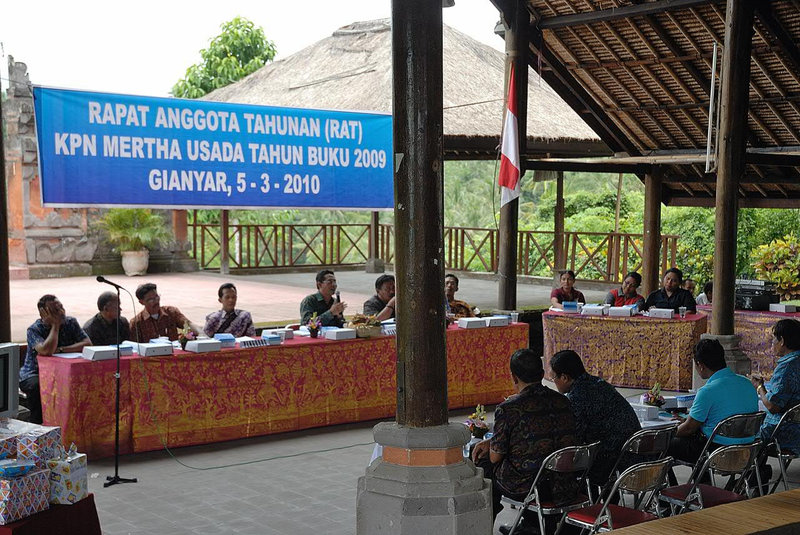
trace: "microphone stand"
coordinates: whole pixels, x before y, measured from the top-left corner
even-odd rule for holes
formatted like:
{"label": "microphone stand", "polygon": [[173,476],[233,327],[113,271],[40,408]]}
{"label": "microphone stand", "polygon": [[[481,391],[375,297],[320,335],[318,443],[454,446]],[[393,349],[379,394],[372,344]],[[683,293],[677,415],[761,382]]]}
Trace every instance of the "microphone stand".
{"label": "microphone stand", "polygon": [[103,486],[106,488],[112,485],[122,483],[133,483],[137,482],[137,478],[123,478],[119,476],[119,456],[120,402],[120,360],[121,362],[120,347],[121,342],[120,337],[121,309],[120,292],[120,285],[111,284],[116,287],[117,297],[117,301],[116,336],[116,371],[115,375],[116,387],[115,414],[116,419],[115,426],[115,448],[114,452],[115,470],[113,476],[107,476],[106,481]]}

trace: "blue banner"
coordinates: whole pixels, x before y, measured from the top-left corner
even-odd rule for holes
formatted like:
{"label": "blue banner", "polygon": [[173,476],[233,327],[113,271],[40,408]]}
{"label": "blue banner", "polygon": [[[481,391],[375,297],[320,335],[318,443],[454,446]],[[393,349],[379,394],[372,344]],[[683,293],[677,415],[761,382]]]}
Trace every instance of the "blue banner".
{"label": "blue banner", "polygon": [[34,98],[39,154],[42,200],[46,206],[145,206],[163,208],[286,208],[389,209],[393,207],[392,128],[391,115],[246,105],[203,101],[135,96],[34,87]]}

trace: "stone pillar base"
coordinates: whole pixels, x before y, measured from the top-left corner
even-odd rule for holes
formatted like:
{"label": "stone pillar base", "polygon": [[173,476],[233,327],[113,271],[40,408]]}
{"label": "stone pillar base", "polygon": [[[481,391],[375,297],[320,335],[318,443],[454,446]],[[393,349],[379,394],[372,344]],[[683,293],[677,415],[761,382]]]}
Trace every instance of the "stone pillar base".
{"label": "stone pillar base", "polygon": [[376,258],[371,258],[366,261],[365,267],[365,273],[385,273],[385,263],[382,259]]}
{"label": "stone pillar base", "polygon": [[[739,342],[741,338],[739,335],[716,335],[705,333],[701,335],[701,339],[713,339],[719,341],[725,351],[726,363],[731,370],[738,374],[745,375],[750,373],[751,369],[751,362],[749,358],[739,347]],[[693,384],[694,389],[700,387]],[[703,384],[706,382],[701,380]]]}
{"label": "stone pillar base", "polygon": [[492,531],[492,503],[490,482],[483,479],[483,471],[462,457],[462,448],[470,439],[469,431],[461,423],[424,428],[410,428],[391,423],[380,423],[374,429],[375,441],[383,446],[383,454],[368,467],[365,476],[359,478],[357,494],[357,535],[387,534],[418,535],[432,533],[439,535],[485,535]]}

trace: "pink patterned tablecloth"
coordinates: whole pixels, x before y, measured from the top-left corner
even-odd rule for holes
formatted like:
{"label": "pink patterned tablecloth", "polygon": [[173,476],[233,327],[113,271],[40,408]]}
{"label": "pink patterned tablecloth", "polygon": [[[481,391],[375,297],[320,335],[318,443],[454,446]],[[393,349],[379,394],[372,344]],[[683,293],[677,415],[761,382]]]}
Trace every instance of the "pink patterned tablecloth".
{"label": "pink patterned tablecloth", "polygon": [[[734,314],[734,333],[741,336],[739,347],[751,360],[751,371],[768,377],[772,375],[775,363],[775,356],[771,351],[772,327],[781,319],[800,319],[800,313],[785,313],[765,311],[736,310]],[[709,316],[708,326],[710,330],[713,306],[701,306],[697,308]]]}
{"label": "pink patterned tablecloth", "polygon": [[581,356],[588,373],[602,377],[612,385],[636,388],[651,388],[657,381],[666,390],[688,390],[692,385],[692,360],[693,348],[707,328],[707,316],[703,313],[688,314],[686,318],[664,319],[649,318],[641,316],[625,317],[590,316],[548,311],[543,316],[545,371],[550,374],[549,361],[556,352],[567,349],[575,350]]}

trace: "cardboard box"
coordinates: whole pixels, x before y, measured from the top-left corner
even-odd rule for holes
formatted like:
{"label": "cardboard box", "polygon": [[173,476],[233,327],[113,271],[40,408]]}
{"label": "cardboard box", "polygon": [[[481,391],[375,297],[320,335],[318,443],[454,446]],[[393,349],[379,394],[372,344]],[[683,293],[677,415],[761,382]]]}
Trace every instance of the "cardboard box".
{"label": "cardboard box", "polygon": [[171,342],[152,342],[150,343],[141,343],[137,344],[137,351],[139,355],[144,357],[153,356],[158,356],[173,355],[173,346]]}
{"label": "cardboard box", "polygon": [[771,303],[769,306],[769,311],[787,313],[794,313],[798,310],[796,305],[792,305],[776,303]]}
{"label": "cardboard box", "polygon": [[50,494],[49,503],[70,505],[88,496],[88,477],[87,458],[86,454],[72,453],[63,459],[53,459],[46,461],[50,472],[49,476]]}
{"label": "cardboard box", "polygon": [[[116,347],[110,346],[85,346],[82,350],[82,358],[89,360],[106,360],[115,359],[117,355],[117,351]],[[120,350],[120,354],[122,357],[122,350]]]}
{"label": "cardboard box", "polygon": [[34,471],[19,477],[8,479],[0,479],[0,524],[4,525],[21,519],[49,508],[48,498],[50,490],[49,477],[49,470],[44,469]]}
{"label": "cardboard box", "polygon": [[616,317],[628,317],[633,315],[634,309],[626,306],[616,307],[613,306],[608,309],[608,315]]}
{"label": "cardboard box", "polygon": [[217,333],[212,337],[216,340],[220,341],[221,348],[234,348],[236,345],[236,338],[230,333]]}
{"label": "cardboard box", "polygon": [[606,314],[606,308],[602,305],[584,305],[581,310],[580,314],[583,315],[602,316]]}
{"label": "cardboard box", "polygon": [[17,437],[17,458],[20,460],[31,460],[35,462],[38,468],[47,468],[46,461],[56,456],[57,447],[61,445],[61,431],[60,427],[50,427],[20,422],[28,427]]}
{"label": "cardboard box", "polygon": [[636,413],[639,420],[654,420],[658,419],[658,415],[660,411],[659,407],[649,405],[641,403],[630,403]]}
{"label": "cardboard box", "polygon": [[494,315],[483,318],[486,322],[486,326],[489,327],[508,326],[510,323],[510,317],[503,315]]}
{"label": "cardboard box", "polygon": [[292,329],[284,328],[279,328],[277,329],[272,329],[266,330],[262,332],[262,338],[266,332],[271,335],[276,335],[281,336],[281,333],[283,333],[283,340],[289,339],[293,339],[294,335],[294,331]]}
{"label": "cardboard box", "polygon": [[676,396],[677,406],[679,408],[690,408],[693,404],[695,398],[695,394],[685,394]]}
{"label": "cardboard box", "polygon": [[649,309],[649,317],[654,318],[671,319],[674,317],[675,313],[673,309],[657,308],[653,307]]}
{"label": "cardboard box", "polygon": [[206,339],[189,340],[186,344],[185,351],[197,353],[212,352],[219,351],[221,348],[221,342],[215,339],[205,338]]}
{"label": "cardboard box", "polygon": [[[356,339],[356,330],[349,328],[340,328],[338,329],[332,329],[325,331],[324,335],[326,339],[333,340]],[[278,336],[278,341],[280,344],[280,339]]]}
{"label": "cardboard box", "polygon": [[576,314],[580,313],[583,305],[576,301],[564,301],[562,303],[563,311],[566,313],[572,313]]}
{"label": "cardboard box", "polygon": [[467,329],[476,328],[486,328],[487,324],[484,318],[459,318],[457,323],[459,328],[469,328]]}

